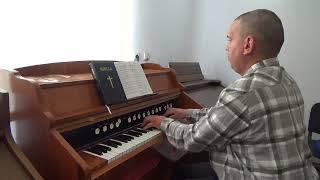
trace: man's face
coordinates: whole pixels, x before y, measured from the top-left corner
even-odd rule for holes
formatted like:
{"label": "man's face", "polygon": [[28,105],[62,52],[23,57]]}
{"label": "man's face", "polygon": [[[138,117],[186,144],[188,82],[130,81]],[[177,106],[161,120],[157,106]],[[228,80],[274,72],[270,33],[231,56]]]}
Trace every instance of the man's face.
{"label": "man's face", "polygon": [[226,49],[228,57],[228,59],[233,70],[237,72],[238,73],[240,73],[241,66],[241,62],[243,57],[242,55],[243,49],[243,39],[240,35],[240,21],[236,20],[231,25],[228,32],[227,37],[228,43],[227,41]]}

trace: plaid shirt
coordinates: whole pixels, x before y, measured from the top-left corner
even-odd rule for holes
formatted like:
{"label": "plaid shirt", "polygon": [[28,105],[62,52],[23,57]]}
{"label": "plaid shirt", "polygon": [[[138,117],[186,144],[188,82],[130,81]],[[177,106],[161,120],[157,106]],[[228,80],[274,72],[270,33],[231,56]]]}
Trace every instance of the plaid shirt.
{"label": "plaid shirt", "polygon": [[187,119],[191,124],[185,124],[167,117],[161,124],[161,128],[166,134],[169,142],[176,148],[194,152],[198,152],[205,149],[209,150],[211,165],[221,180],[249,180],[253,179],[270,180],[278,179],[285,180],[291,180],[318,179],[318,176],[311,163],[311,154],[307,143],[307,139],[305,133],[306,128],[304,122],[304,102],[300,91],[296,83],[279,64],[277,58],[270,58],[262,61],[250,67],[246,74],[222,91],[216,104],[214,107],[197,110],[193,109],[188,110]]}

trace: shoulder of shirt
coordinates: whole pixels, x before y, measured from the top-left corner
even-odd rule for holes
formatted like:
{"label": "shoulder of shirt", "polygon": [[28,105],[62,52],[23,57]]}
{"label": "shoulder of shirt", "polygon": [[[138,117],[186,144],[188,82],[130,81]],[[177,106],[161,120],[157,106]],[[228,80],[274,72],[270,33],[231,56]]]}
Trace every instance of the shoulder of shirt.
{"label": "shoulder of shirt", "polygon": [[262,88],[275,85],[280,83],[283,75],[288,76],[286,79],[291,77],[286,73],[282,73],[284,72],[283,68],[282,68],[278,66],[274,66],[270,67],[267,67],[259,69],[249,74],[247,74],[234,82],[222,91],[220,98],[223,98],[224,102],[229,102],[241,96],[243,96],[248,93],[256,90]]}
{"label": "shoulder of shirt", "polygon": [[[230,91],[233,91],[248,92],[261,88],[268,86],[272,86],[280,83],[281,82],[284,70],[281,67],[277,66],[270,66],[264,68],[258,69],[255,71],[251,73],[244,76],[237,80],[229,86],[226,88]],[[287,75],[286,72],[285,75]]]}

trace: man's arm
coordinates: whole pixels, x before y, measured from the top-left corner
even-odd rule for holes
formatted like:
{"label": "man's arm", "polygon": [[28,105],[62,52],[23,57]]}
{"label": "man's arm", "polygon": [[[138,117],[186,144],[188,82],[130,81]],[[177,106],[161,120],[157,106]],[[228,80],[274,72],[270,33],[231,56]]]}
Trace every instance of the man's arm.
{"label": "man's arm", "polygon": [[200,118],[206,114],[207,114],[210,109],[211,108],[203,108],[201,109],[187,109],[186,112],[187,112],[186,117],[187,121],[191,123],[195,123],[195,122],[199,121]]}
{"label": "man's arm", "polygon": [[[188,151],[197,152],[201,151],[213,143],[217,148],[221,148],[225,146],[229,143],[233,136],[245,130],[249,126],[249,122],[246,118],[246,114],[247,108],[240,100],[234,98],[234,100],[225,104],[223,103],[208,110],[203,112],[199,111],[192,112],[191,117],[196,116],[192,119],[197,119],[198,121],[193,124],[184,124],[174,120],[170,118],[165,118],[161,121],[160,127],[165,133],[170,143],[174,146],[179,149],[183,149]],[[206,112],[204,115],[200,114]]]}
{"label": "man's arm", "polygon": [[168,117],[169,117],[172,119],[178,120],[182,122],[190,124],[191,123],[193,123],[199,120],[199,118],[203,116],[207,113],[209,109],[208,108],[198,109],[188,109],[174,108],[170,108],[162,115]]}

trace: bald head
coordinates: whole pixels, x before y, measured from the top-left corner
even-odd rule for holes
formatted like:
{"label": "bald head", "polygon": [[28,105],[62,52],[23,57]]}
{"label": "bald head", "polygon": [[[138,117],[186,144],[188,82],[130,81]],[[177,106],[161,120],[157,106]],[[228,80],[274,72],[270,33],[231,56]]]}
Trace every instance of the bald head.
{"label": "bald head", "polygon": [[284,32],[281,20],[275,13],[269,10],[263,9],[259,9],[252,11],[242,14],[234,20],[240,22],[240,35],[243,37],[249,36],[253,36],[257,43],[257,50],[260,54],[266,58],[276,57],[280,51],[284,41]]}

